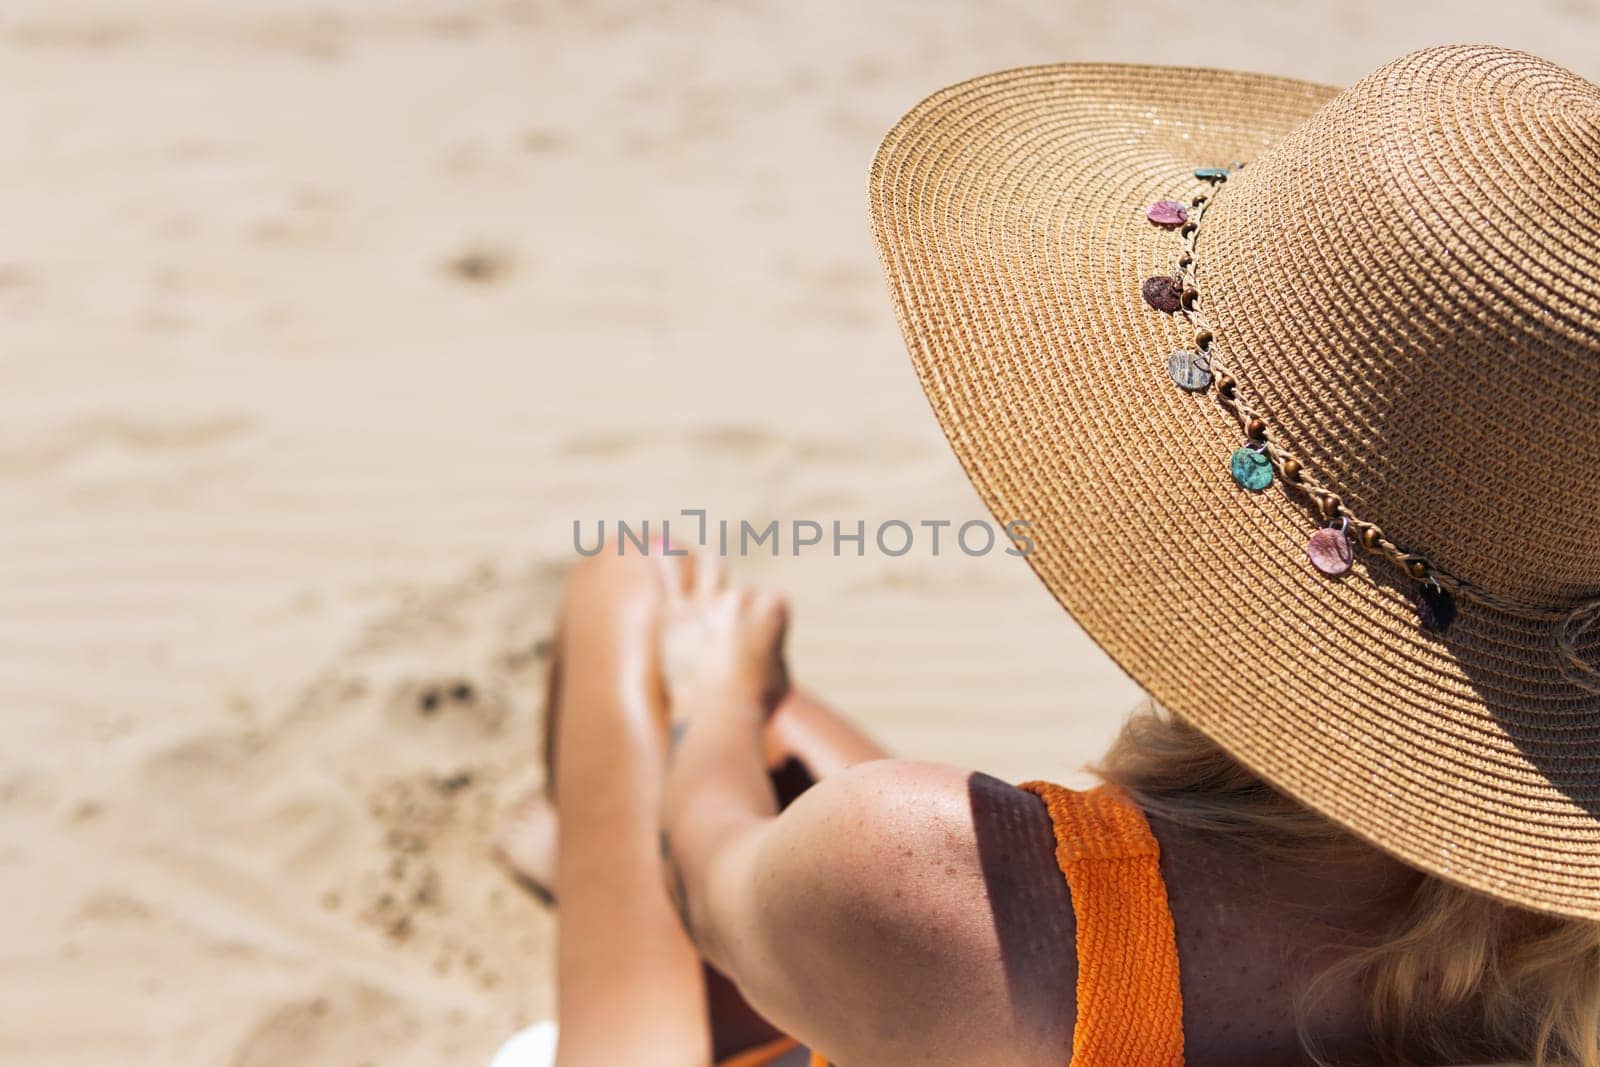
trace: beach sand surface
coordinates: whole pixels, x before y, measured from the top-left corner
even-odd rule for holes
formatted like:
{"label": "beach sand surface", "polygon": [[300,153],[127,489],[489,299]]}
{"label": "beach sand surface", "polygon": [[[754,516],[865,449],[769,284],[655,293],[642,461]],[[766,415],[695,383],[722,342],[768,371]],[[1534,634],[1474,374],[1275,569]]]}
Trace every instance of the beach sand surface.
{"label": "beach sand surface", "polygon": [[[714,520],[965,522],[982,516],[907,367],[867,230],[864,179],[877,139],[912,103],[943,84],[999,67],[1066,59],[1136,60],[1250,68],[1343,83],[1409,48],[1469,36],[1524,47],[1599,77],[1597,4],[1205,4],[1054,3],[626,3],[31,0],[0,12],[0,955],[0,1062],[46,1067],[478,1065],[513,1028],[551,1013],[554,918],[492,863],[487,838],[506,806],[534,783],[553,607],[573,553],[572,524],[667,518],[700,507]],[[1073,781],[1138,695],[1014,558],[941,553],[755,556],[737,573],[793,595],[795,673],[904,755]]]}

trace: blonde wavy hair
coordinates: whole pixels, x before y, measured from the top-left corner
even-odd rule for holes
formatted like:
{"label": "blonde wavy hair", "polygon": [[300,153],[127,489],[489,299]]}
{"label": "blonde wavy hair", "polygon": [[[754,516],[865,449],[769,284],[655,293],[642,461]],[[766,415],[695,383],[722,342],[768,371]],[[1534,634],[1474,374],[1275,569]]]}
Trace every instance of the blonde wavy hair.
{"label": "blonde wavy hair", "polygon": [[[1430,876],[1421,876],[1398,918],[1384,935],[1368,944],[1354,945],[1305,989],[1301,1000],[1310,1002],[1328,982],[1355,977],[1363,989],[1369,1030],[1385,1065],[1415,1067],[1408,1051],[1420,1048],[1451,1063],[1482,1055],[1483,1043],[1449,1024],[1476,1015],[1491,1048],[1516,1051],[1533,1064],[1600,1067],[1600,923],[1554,917],[1518,909]],[[1285,858],[1331,857],[1369,848],[1339,827],[1268,786],[1195,729],[1151,703],[1136,710],[1095,772],[1129,791],[1148,813],[1201,833],[1218,835]],[[1315,1062],[1325,1063],[1301,1025],[1301,1042]]]}

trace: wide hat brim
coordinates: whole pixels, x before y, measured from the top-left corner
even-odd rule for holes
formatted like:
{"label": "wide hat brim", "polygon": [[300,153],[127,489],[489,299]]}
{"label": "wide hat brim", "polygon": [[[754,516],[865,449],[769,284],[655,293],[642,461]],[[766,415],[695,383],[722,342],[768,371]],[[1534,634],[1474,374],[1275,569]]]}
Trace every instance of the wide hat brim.
{"label": "wide hat brim", "polygon": [[1600,714],[1551,714],[1546,681],[1555,675],[1547,625],[1467,610],[1444,637],[1419,629],[1413,587],[1358,555],[1353,573],[1333,581],[1311,567],[1304,546],[1315,525],[1302,502],[1279,490],[1247,494],[1228,477],[1227,456],[1242,443],[1239,426],[1213,402],[1173,387],[1165,357],[1187,342],[1182,319],[1153,312],[1139,296],[1143,279],[1172,272],[1178,240],[1144,218],[1151,201],[1197,191],[1193,168],[1256,159],[1331,99],[1337,89],[1284,78],[1203,69],[1069,64],[996,73],[943,90],[913,109],[885,139],[871,171],[870,200],[874,230],[904,336],[937,419],[996,521],[1029,523],[1030,565],[1067,610],[1135,682],[1277,788],[1417,868],[1514,904],[1571,917],[1600,918]]}

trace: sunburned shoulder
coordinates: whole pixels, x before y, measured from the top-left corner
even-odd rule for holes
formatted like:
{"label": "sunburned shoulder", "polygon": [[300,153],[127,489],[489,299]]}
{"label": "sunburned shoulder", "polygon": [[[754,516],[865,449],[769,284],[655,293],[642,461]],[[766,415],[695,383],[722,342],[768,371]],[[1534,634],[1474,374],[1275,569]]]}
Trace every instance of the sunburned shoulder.
{"label": "sunburned shoulder", "polygon": [[942,765],[888,760],[865,763],[815,785],[778,818],[757,853],[753,887],[763,952],[737,976],[759,1008],[845,1063],[1061,1063],[1071,1040],[1075,964],[1070,896],[1055,863],[1049,817],[1037,798],[989,776]]}

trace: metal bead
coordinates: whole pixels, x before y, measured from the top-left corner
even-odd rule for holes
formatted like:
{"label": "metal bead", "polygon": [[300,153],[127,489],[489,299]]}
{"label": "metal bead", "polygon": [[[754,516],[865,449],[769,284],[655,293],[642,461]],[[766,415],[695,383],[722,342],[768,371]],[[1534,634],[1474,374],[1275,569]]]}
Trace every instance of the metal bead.
{"label": "metal bead", "polygon": [[1236,394],[1236,384],[1234,379],[1228,375],[1223,375],[1218,380],[1218,391],[1225,398],[1231,400],[1235,398]]}
{"label": "metal bead", "polygon": [[1302,472],[1302,465],[1300,461],[1292,457],[1283,460],[1282,465],[1283,474],[1292,482],[1299,482]]}
{"label": "metal bead", "polygon": [[1376,551],[1384,536],[1381,528],[1375,525],[1367,525],[1361,530],[1360,537],[1363,547],[1370,551]]}
{"label": "metal bead", "polygon": [[1419,581],[1425,580],[1428,576],[1428,568],[1426,563],[1421,560],[1412,560],[1407,565],[1407,570],[1411,577]]}
{"label": "metal bead", "polygon": [[1342,507],[1342,500],[1338,495],[1330,493],[1323,493],[1319,500],[1319,509],[1323,517],[1330,520],[1338,516]]}
{"label": "metal bead", "polygon": [[1214,339],[1211,330],[1201,329],[1196,332],[1194,338],[1194,343],[1196,347],[1202,350],[1208,349],[1211,345]]}
{"label": "metal bead", "polygon": [[1265,440],[1267,428],[1265,421],[1257,417],[1249,420],[1246,429],[1247,436],[1256,441],[1261,441]]}
{"label": "metal bead", "polygon": [[1181,295],[1181,306],[1187,310],[1192,310],[1199,296],[1198,290],[1192,286],[1185,286]]}

